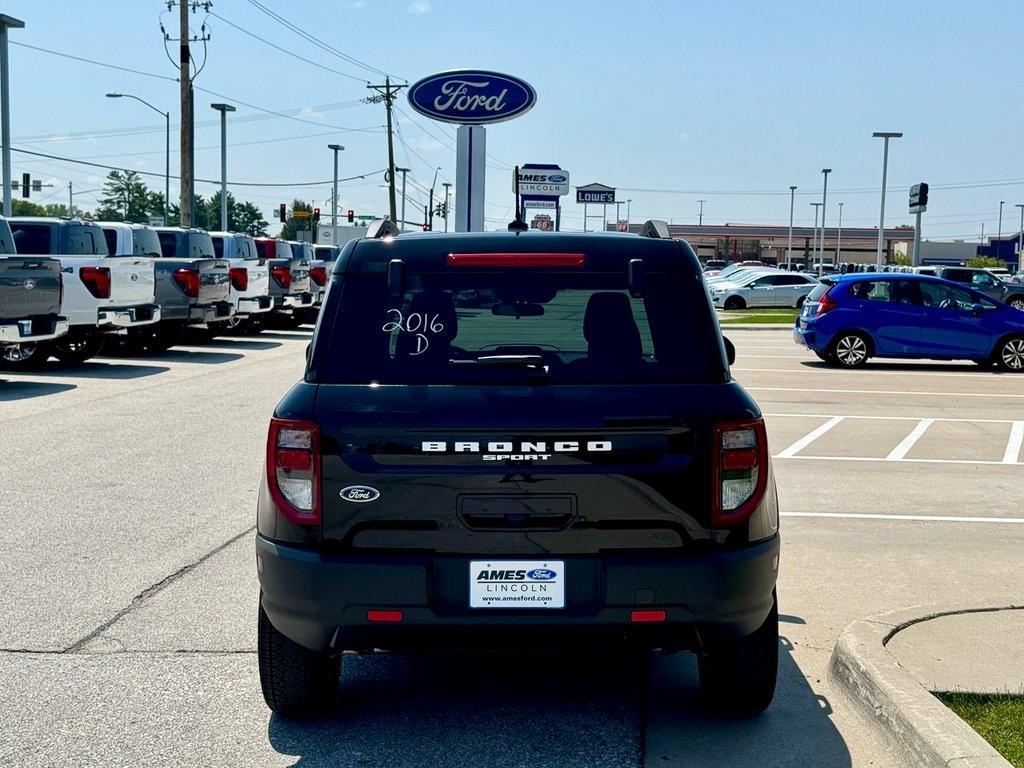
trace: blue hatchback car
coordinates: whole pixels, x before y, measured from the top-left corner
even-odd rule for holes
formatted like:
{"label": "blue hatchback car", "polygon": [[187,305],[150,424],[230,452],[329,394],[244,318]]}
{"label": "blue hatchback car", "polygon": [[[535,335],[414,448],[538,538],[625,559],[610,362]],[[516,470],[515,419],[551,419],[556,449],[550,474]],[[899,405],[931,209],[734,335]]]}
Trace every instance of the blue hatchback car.
{"label": "blue hatchback car", "polygon": [[871,357],[895,358],[968,359],[983,365],[995,365],[1006,371],[1024,372],[1024,313],[957,283],[924,275],[900,273],[857,273],[843,275],[819,286],[808,296],[793,331],[795,342],[814,351],[822,360],[841,367],[852,368],[862,365]]}

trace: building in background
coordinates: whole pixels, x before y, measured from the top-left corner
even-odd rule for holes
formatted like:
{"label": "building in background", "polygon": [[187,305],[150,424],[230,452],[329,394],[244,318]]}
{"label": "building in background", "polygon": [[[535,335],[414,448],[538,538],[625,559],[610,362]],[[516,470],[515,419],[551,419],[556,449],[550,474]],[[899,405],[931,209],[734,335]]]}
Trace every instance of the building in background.
{"label": "building in background", "polygon": [[1005,235],[1001,238],[990,238],[988,243],[977,247],[977,255],[1000,259],[1006,262],[1008,267],[1013,270],[1019,268],[1020,258],[1018,247],[1020,232]]}

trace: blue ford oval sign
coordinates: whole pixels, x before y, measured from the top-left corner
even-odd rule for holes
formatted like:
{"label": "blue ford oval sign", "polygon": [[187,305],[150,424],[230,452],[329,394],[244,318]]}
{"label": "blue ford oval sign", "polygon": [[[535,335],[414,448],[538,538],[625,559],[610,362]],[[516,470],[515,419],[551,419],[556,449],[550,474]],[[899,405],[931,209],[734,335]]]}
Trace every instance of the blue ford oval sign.
{"label": "blue ford oval sign", "polygon": [[536,92],[529,84],[518,78],[490,71],[465,69],[449,71],[424,78],[413,84],[408,91],[409,102],[416,111],[433,119],[458,124],[485,124],[509,120],[528,112],[536,102]]}
{"label": "blue ford oval sign", "polygon": [[529,571],[527,575],[529,579],[537,581],[546,581],[555,579],[557,576],[556,572],[550,569],[538,568]]}

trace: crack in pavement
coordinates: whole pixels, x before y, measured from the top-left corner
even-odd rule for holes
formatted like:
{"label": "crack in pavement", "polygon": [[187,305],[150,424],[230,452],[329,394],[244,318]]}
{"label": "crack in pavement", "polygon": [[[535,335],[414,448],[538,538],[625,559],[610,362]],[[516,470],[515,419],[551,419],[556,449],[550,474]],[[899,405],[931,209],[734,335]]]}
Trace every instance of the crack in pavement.
{"label": "crack in pavement", "polygon": [[204,563],[212,557],[238,541],[245,536],[255,531],[255,525],[251,525],[241,532],[232,537],[197,559],[148,587],[132,598],[128,605],[120,610],[112,617],[68,647],[57,653],[73,654],[81,651],[84,646],[107,630],[130,613],[144,604],[180,578],[186,575]]}

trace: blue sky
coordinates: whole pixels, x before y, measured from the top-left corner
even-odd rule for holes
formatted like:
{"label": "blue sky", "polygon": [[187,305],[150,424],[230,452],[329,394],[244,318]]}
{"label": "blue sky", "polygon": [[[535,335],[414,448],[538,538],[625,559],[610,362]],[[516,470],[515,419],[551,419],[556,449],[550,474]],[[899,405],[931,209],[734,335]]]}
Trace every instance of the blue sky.
{"label": "blue sky", "polygon": [[[511,215],[510,163],[553,162],[570,171],[574,185],[596,181],[620,188],[619,199],[632,198],[633,220],[654,217],[696,223],[697,199],[705,198],[705,222],[787,223],[790,184],[799,185],[795,221],[809,225],[814,217],[810,202],[821,198],[821,167],[831,167],[828,221],[833,225],[842,200],[845,226],[877,224],[882,144],[871,131],[902,130],[891,149],[887,224],[908,223],[905,187],[922,180],[932,183],[932,200],[924,222],[925,238],[975,237],[995,232],[1000,199],[1005,200],[1003,232],[1016,231],[1024,190],[1024,4],[1017,0],[902,2],[801,0],[705,2],[484,2],[469,0],[261,0],[264,4],[345,54],[410,82],[440,70],[471,65],[515,74],[535,85],[539,102],[527,116],[488,128],[488,228],[505,223]],[[303,57],[351,77],[311,66],[246,35],[215,16],[209,17],[208,61],[195,84],[225,96],[197,92],[196,171],[200,178],[219,179],[219,133],[210,101],[241,101],[299,119],[278,117],[241,105],[229,119],[229,179],[287,183],[331,178],[330,142],[343,143],[342,177],[387,167],[383,106],[364,104],[365,82],[381,76],[307,42],[245,0],[215,0],[212,13]],[[104,99],[106,91],[134,93],[177,116],[177,84],[11,46],[13,147],[160,173],[164,163],[162,119],[138,103]],[[176,34],[176,16],[157,0],[8,0],[3,11],[27,22],[10,40],[173,78],[175,71],[164,52],[159,22]],[[414,184],[427,188],[440,165],[439,181],[454,181],[453,130],[416,114],[400,99],[397,164],[411,166]],[[50,180],[52,200],[65,200],[68,179],[80,190],[99,187],[103,171],[15,154],[13,169]],[[369,214],[386,210],[386,194],[380,174],[342,185],[342,205]],[[322,205],[331,190],[323,185],[310,188],[233,188],[235,195],[259,204],[268,219],[277,202],[300,196]],[[569,201],[564,216],[565,228],[580,227],[582,208]],[[172,137],[172,172],[177,172],[176,132]],[[96,194],[84,194],[75,201],[90,207]],[[217,187],[197,184],[206,195]]]}

